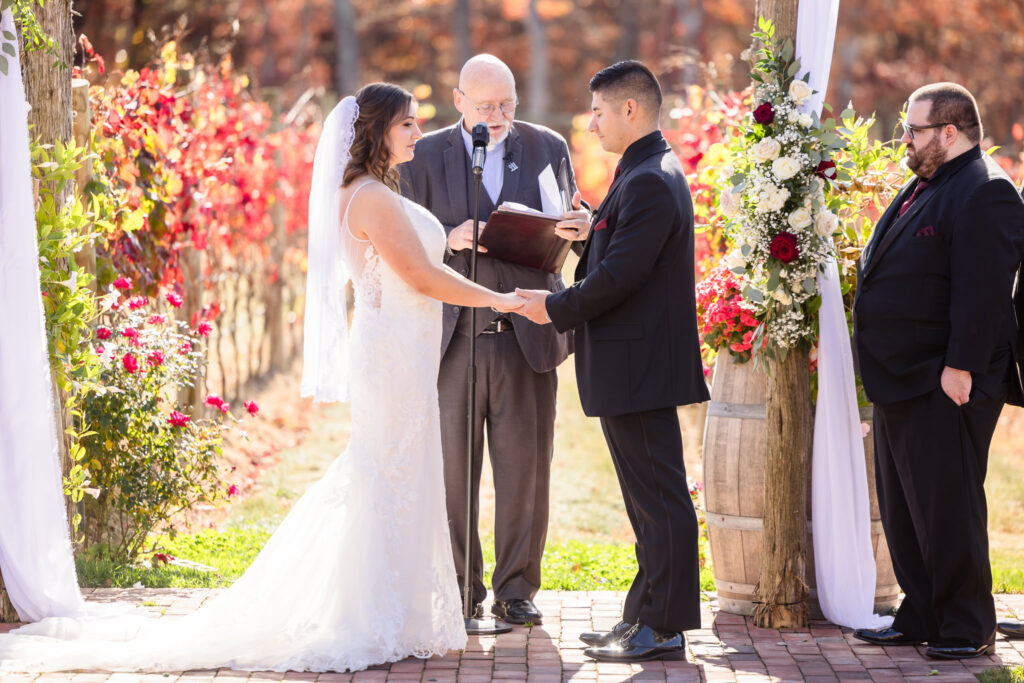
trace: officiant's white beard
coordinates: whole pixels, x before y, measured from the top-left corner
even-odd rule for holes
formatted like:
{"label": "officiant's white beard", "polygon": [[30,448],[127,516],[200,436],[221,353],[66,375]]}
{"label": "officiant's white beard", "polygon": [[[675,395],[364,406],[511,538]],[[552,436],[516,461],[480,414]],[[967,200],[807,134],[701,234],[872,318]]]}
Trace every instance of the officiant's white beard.
{"label": "officiant's white beard", "polygon": [[[496,146],[504,142],[508,137],[512,130],[514,123],[511,121],[504,122],[502,133],[495,139],[490,129],[490,124],[487,120],[479,122],[488,126],[489,140],[488,144],[486,148],[489,153],[493,151]],[[464,116],[458,124],[467,132],[472,133],[472,128],[468,126]]]}

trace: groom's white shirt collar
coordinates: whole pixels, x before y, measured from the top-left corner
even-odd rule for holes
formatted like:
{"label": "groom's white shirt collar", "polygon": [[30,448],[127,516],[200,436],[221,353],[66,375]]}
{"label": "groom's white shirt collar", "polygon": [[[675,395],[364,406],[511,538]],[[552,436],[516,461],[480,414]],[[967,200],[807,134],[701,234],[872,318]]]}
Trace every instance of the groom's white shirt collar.
{"label": "groom's white shirt collar", "polygon": [[[505,140],[488,147],[482,174],[482,183],[492,202],[496,203],[501,192],[504,174],[503,161],[507,136]],[[458,126],[462,134],[467,154],[472,158],[472,137],[464,124],[464,120],[460,119]]]}

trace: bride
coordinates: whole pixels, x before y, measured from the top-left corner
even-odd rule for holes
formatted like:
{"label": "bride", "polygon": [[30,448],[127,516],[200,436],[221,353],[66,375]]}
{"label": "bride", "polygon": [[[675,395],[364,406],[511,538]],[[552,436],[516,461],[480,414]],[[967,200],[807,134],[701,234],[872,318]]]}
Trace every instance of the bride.
{"label": "bride", "polygon": [[[498,294],[464,279],[442,264],[445,231],[431,213],[398,195],[394,165],[412,159],[419,132],[413,95],[394,85],[375,82],[346,98],[328,115],[316,153],[310,199],[309,269],[302,392],[319,400],[352,400],[352,427],[349,448],[303,496],[244,575],[235,584],[187,617],[155,619],[130,615],[81,619],[49,618],[0,636],[0,671],[59,671],[63,670],[176,671],[226,667],[246,670],[351,671],[412,656],[425,657],[464,647],[466,640],[445,512],[436,381],[439,363],[442,302],[515,311],[521,300],[513,294]],[[350,333],[346,333],[345,284],[353,282],[355,310]]]}

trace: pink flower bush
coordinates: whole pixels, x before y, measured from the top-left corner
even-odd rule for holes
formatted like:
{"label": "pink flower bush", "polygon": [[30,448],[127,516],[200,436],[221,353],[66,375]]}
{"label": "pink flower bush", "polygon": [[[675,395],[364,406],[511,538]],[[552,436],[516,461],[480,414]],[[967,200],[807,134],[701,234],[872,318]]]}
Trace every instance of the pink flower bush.
{"label": "pink flower bush", "polygon": [[189,423],[190,419],[189,417],[175,410],[171,412],[167,420],[168,423],[176,427],[185,427]]}

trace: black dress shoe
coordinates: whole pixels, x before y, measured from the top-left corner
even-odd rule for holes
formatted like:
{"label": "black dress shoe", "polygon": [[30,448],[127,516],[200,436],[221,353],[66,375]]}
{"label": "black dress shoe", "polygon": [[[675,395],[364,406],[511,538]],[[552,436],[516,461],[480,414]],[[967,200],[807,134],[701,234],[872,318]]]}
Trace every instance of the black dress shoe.
{"label": "black dress shoe", "polygon": [[997,624],[997,630],[1002,634],[1008,638],[1015,639],[1020,639],[1024,638],[1024,623],[1018,622],[1001,622]]}
{"label": "black dress shoe", "polygon": [[589,632],[583,633],[579,636],[580,640],[589,645],[596,647],[604,647],[612,644],[620,639],[632,628],[633,624],[623,621],[619,621],[609,632]]}
{"label": "black dress shoe", "polygon": [[917,645],[923,643],[923,639],[911,636],[892,628],[885,628],[883,629],[856,629],[853,634],[855,638],[874,645],[888,645],[892,646],[903,645]]}
{"label": "black dress shoe", "polygon": [[677,632],[661,633],[646,625],[639,623],[634,626],[618,641],[603,647],[588,648],[584,651],[585,655],[598,661],[609,662],[636,662],[657,659],[685,659],[685,640],[683,635]]}
{"label": "black dress shoe", "polygon": [[929,657],[939,659],[963,659],[976,657],[985,654],[991,649],[991,645],[987,644],[976,646],[945,646],[938,644],[934,645],[929,645],[925,650],[925,654]]}
{"label": "black dress shoe", "polygon": [[530,599],[513,598],[506,600],[495,600],[491,608],[491,613],[510,624],[524,624],[528,623],[536,625],[542,623],[542,614]]}

